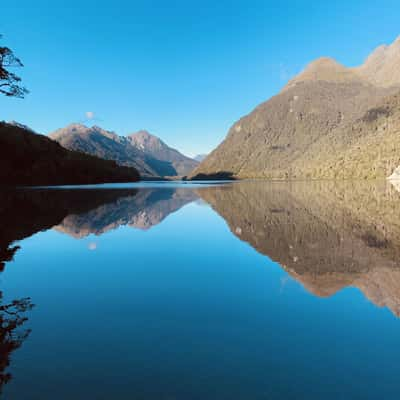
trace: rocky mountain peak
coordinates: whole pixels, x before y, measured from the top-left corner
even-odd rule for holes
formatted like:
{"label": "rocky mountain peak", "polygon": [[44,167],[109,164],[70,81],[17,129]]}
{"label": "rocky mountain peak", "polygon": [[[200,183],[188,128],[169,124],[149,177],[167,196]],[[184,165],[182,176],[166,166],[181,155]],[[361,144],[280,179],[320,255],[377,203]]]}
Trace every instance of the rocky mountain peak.
{"label": "rocky mountain peak", "polygon": [[128,137],[131,141],[134,144],[139,146],[140,147],[145,147],[149,146],[151,147],[155,146],[159,147],[165,145],[160,138],[149,133],[149,132],[145,130],[141,130],[139,131],[128,135]]}
{"label": "rocky mountain peak", "polygon": [[400,35],[391,45],[382,45],[375,49],[361,66],[352,69],[352,70],[371,83],[377,86],[383,87],[400,86]]}
{"label": "rocky mountain peak", "polygon": [[153,135],[144,129],[139,131],[128,135],[128,138],[133,145],[137,147],[146,152],[150,152],[163,149],[170,149],[159,137]]}
{"label": "rocky mountain peak", "polygon": [[302,82],[312,81],[313,82],[318,81],[339,82],[351,82],[360,81],[361,77],[332,58],[326,57],[322,57],[312,62],[297,76],[291,80],[289,82],[285,88],[286,89],[290,88]]}

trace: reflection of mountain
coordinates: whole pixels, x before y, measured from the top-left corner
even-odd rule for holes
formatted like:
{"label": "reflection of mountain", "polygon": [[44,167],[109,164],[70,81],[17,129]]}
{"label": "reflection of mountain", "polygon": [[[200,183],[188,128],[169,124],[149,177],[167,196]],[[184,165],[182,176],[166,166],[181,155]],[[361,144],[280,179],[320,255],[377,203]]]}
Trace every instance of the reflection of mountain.
{"label": "reflection of mountain", "polygon": [[2,222],[2,228],[0,231],[0,266],[4,268],[4,262],[10,261],[18,247],[11,244],[15,241],[21,240],[32,235],[37,232],[42,230],[49,229],[55,225],[59,224],[66,216],[72,213],[77,214],[83,213],[107,203],[113,202],[122,197],[130,196],[134,196],[137,191],[132,189],[98,190],[91,190],[87,189],[75,190],[38,189],[34,190],[6,190],[0,192],[0,219]]}
{"label": "reflection of mountain", "polygon": [[186,204],[197,199],[197,196],[193,190],[165,188],[161,189],[151,188],[153,189],[140,189],[135,196],[130,196],[122,197],[113,202],[102,205],[85,213],[72,213],[66,217],[55,229],[68,234],[76,238],[81,238],[93,234],[100,235],[110,230],[118,228],[119,226],[126,225],[145,230],[149,229],[153,226],[158,224],[171,213],[176,211]]}
{"label": "reflection of mountain", "polygon": [[[133,199],[137,191],[133,189],[79,189],[70,190],[46,189],[23,189],[19,190],[0,190],[0,218],[2,225],[0,232],[0,267],[3,271],[6,262],[11,261],[19,246],[13,244],[13,242],[24,239],[42,230],[48,229],[62,222],[64,218],[70,214],[78,215],[89,211],[94,208],[106,207],[106,203],[114,203],[126,198]],[[21,346],[31,331],[23,327],[27,319],[26,314],[33,306],[29,297],[5,303],[2,300],[3,295],[0,291],[0,394],[3,386],[12,378],[7,369],[10,365],[12,353]]]}
{"label": "reflection of mountain", "polygon": [[206,188],[198,190],[199,195],[210,204],[227,222],[233,233],[250,244],[258,251],[276,261],[293,277],[318,296],[330,296],[345,286],[356,286],[377,305],[389,307],[395,315],[400,316],[400,217],[397,212],[400,201],[400,194],[386,182],[376,183],[316,182],[278,183],[244,182],[222,187]]}

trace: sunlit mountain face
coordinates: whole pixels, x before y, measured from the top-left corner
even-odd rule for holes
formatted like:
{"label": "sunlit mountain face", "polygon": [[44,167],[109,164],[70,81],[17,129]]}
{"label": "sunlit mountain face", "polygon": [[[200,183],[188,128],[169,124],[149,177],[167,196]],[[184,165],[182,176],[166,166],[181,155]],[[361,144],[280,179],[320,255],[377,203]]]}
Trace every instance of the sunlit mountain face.
{"label": "sunlit mountain face", "polygon": [[[282,398],[300,397],[307,392],[310,398],[339,398],[344,393],[391,397],[395,387],[384,383],[397,381],[397,373],[391,366],[400,356],[396,345],[400,331],[400,218],[397,212],[400,196],[395,185],[385,181],[353,182],[276,182],[243,181],[222,183],[149,183],[70,188],[3,190],[0,197],[0,215],[3,225],[0,236],[1,277],[0,382],[5,398],[66,398],[111,398],[162,398],[166,393],[177,398],[210,398],[216,389],[218,398],[245,396],[260,399],[266,392]],[[365,388],[362,382],[373,377],[376,383],[375,388]],[[242,374],[242,367],[252,372],[251,376]]]}

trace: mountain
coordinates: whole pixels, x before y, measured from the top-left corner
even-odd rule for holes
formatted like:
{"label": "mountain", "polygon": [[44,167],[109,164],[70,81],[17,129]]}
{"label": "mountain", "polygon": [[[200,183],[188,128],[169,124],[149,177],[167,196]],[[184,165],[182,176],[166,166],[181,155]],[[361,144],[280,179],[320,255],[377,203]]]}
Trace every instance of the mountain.
{"label": "mountain", "polygon": [[195,160],[184,155],[175,149],[170,147],[157,137],[144,130],[142,130],[127,136],[128,138],[133,145],[144,152],[147,155],[155,159],[170,163],[173,167],[175,171],[172,175],[182,176],[187,175],[193,171],[195,167],[197,167],[199,163]]}
{"label": "mountain", "polygon": [[3,121],[6,123],[10,125],[18,127],[24,129],[33,133],[36,133],[33,129],[26,125],[20,123],[16,121],[12,120],[13,121],[7,121],[9,122]]}
{"label": "mountain", "polygon": [[56,141],[66,148],[88,154],[95,155],[102,158],[116,161],[119,165],[130,166],[136,168],[142,176],[160,176],[161,163],[148,157],[141,151],[134,147],[126,137],[122,137],[112,132],[103,129],[97,126],[89,127],[79,124],[71,124],[66,127],[59,129],[49,135],[50,138]]}
{"label": "mountain", "polygon": [[389,87],[395,85],[399,86],[400,82],[400,36],[395,41],[395,42],[388,46],[387,45],[383,45],[377,48],[367,59],[364,64],[359,67],[354,68],[353,71],[354,71],[372,83],[379,86]]}
{"label": "mountain", "polygon": [[139,180],[137,169],[119,166],[113,161],[104,160],[97,157],[66,149],[47,137],[18,126],[0,122],[0,185],[51,185],[74,184],[83,184],[113,182],[130,182]]}
{"label": "mountain", "polygon": [[400,163],[400,142],[395,138],[400,125],[399,103],[400,83],[400,38],[392,45],[380,48],[371,55],[361,67],[348,68],[327,57],[316,60],[285,86],[279,94],[258,106],[248,115],[242,118],[233,125],[224,141],[191,173],[190,178],[222,177],[286,179],[325,178],[373,178],[389,176]]}
{"label": "mountain", "polygon": [[195,160],[199,162],[203,161],[207,156],[207,154],[199,154],[194,157],[192,158]]}
{"label": "mountain", "polygon": [[116,161],[119,165],[135,167],[143,177],[160,177],[180,175],[183,172],[188,173],[198,164],[174,150],[170,148],[159,139],[149,134],[144,134],[140,132],[127,137],[117,135],[116,133],[105,130],[97,126],[89,127],[79,124],[71,124],[64,128],[59,129],[49,135],[49,137],[61,144],[65,148],[97,156],[103,158]]}
{"label": "mountain", "polygon": [[400,218],[397,211],[400,200],[400,195],[392,185],[385,181],[360,181],[264,182],[246,181],[229,185],[200,188],[196,192],[207,202],[225,219],[232,233],[258,251],[279,264],[293,279],[301,283],[308,290],[319,297],[329,297],[345,287],[356,287],[376,305],[388,307],[396,316],[400,317]]}

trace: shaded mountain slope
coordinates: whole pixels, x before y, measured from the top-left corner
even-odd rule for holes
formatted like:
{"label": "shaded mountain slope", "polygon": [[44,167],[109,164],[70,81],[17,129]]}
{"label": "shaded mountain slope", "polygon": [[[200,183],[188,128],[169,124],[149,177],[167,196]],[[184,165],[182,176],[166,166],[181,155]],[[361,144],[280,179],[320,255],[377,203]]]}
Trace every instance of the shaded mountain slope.
{"label": "shaded mountain slope", "polygon": [[113,161],[108,161],[96,157],[65,149],[57,143],[45,136],[36,134],[29,130],[16,126],[0,122],[0,148],[2,154],[0,158],[0,185],[47,185],[80,184],[115,182],[128,182],[140,180],[137,169],[119,166]]}
{"label": "shaded mountain slope", "polygon": [[83,153],[94,155],[102,158],[115,161],[120,165],[135,167],[143,176],[159,176],[158,168],[160,163],[146,156],[143,152],[132,146],[127,138],[121,137],[114,133],[95,126],[89,128],[80,124],[71,124],[50,134],[49,137],[59,143],[64,147],[71,150],[79,151]]}
{"label": "shaded mountain slope", "polygon": [[107,131],[97,126],[89,127],[79,124],[71,124],[50,134],[49,137],[61,144],[65,148],[97,156],[105,159],[114,160],[120,165],[127,166],[131,166],[137,169],[143,177],[156,177],[175,176],[189,173],[198,163],[186,157],[177,151],[169,147],[158,138],[143,131],[131,135],[126,137],[117,135],[113,132]]}
{"label": "shaded mountain slope", "polygon": [[175,172],[169,175],[183,176],[187,175],[193,171],[199,164],[199,162],[184,155],[175,149],[172,148],[165,144],[162,140],[146,131],[142,131],[129,135],[128,138],[134,146],[141,150],[146,154],[155,159],[170,163]]}

